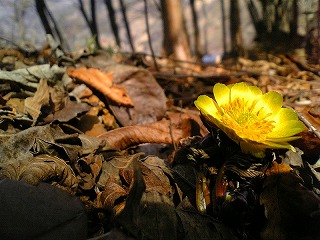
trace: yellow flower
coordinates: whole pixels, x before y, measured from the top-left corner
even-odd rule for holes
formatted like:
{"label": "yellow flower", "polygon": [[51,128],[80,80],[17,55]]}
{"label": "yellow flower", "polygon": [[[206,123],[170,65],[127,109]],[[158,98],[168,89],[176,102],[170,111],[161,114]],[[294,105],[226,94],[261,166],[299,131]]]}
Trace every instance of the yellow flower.
{"label": "yellow flower", "polygon": [[266,148],[273,149],[280,149],[285,148],[295,150],[288,142],[300,138],[297,136],[293,136],[305,130],[305,125],[299,120],[295,111],[287,108],[282,108],[283,101],[281,95],[276,92],[270,92],[263,94],[261,90],[255,86],[250,86],[242,82],[226,86],[226,85],[218,83],[213,87],[214,99],[204,95],[199,96],[195,103],[196,106],[208,122],[213,124],[225,132],[227,136],[240,145],[241,149],[244,153],[249,153],[259,158],[264,158]]}

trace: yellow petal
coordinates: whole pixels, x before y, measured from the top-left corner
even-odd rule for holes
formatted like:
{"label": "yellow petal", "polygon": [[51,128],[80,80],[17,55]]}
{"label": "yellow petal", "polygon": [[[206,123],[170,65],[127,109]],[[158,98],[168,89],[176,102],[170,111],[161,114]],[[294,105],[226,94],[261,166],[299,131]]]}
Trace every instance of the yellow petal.
{"label": "yellow petal", "polygon": [[283,123],[287,121],[294,120],[298,120],[298,117],[296,112],[291,109],[287,108],[281,108],[278,113],[278,114],[274,116],[273,120],[274,120],[276,125],[279,124]]}
{"label": "yellow petal", "polygon": [[213,99],[205,95],[200,95],[194,103],[197,108],[203,113],[210,114],[217,111],[217,109],[213,101],[214,101]]}
{"label": "yellow petal", "polygon": [[244,99],[248,99],[253,96],[251,96],[248,94],[252,92],[249,90],[249,86],[245,83],[244,82],[240,82],[233,85],[230,90],[230,100],[231,102],[237,99],[237,98]]}
{"label": "yellow petal", "polygon": [[262,91],[256,86],[249,86],[250,94],[251,97],[257,97],[262,96]]}
{"label": "yellow petal", "polygon": [[237,99],[237,98],[244,99],[254,102],[257,98],[260,98],[262,94],[261,90],[258,87],[254,86],[249,86],[245,83],[244,82],[240,82],[233,85],[230,90],[230,100],[233,101]]}
{"label": "yellow petal", "polygon": [[299,139],[302,137],[300,136],[291,136],[291,137],[275,138],[268,138],[267,142],[279,142],[277,143],[283,142],[287,142]]}
{"label": "yellow petal", "polygon": [[277,114],[281,108],[282,107],[283,101],[281,94],[280,94],[276,92],[269,92],[262,95],[262,96],[258,101],[256,104],[254,109],[253,112],[258,115],[264,117],[268,115],[273,116]]}
{"label": "yellow petal", "polygon": [[229,100],[230,94],[230,89],[226,85],[219,83],[218,83],[214,85],[213,91],[215,99],[219,106],[221,106],[225,104],[228,104],[230,99]]}
{"label": "yellow petal", "polygon": [[290,120],[282,123],[278,123],[275,127],[272,132],[268,134],[267,139],[277,138],[281,138],[288,137],[292,136],[305,130],[306,128],[304,124],[300,121],[296,120]]}
{"label": "yellow petal", "polygon": [[272,149],[293,149],[293,146],[286,142],[280,143],[270,142],[266,142],[267,145]]}
{"label": "yellow petal", "polygon": [[258,143],[253,142],[249,142],[241,141],[240,144],[241,149],[243,153],[250,154],[258,158],[262,158],[265,157],[265,152],[266,146]]}

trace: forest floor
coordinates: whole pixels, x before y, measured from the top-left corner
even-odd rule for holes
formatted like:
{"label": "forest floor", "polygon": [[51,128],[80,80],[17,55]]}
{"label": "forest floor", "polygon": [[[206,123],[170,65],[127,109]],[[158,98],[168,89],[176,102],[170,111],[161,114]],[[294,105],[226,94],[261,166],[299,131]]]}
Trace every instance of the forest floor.
{"label": "forest floor", "polygon": [[[319,170],[320,140],[319,65],[310,65],[288,55],[268,55],[267,60],[229,59],[218,65],[209,65],[176,62],[169,59],[157,59],[157,67],[151,57],[140,54],[133,55],[111,54],[105,51],[65,53],[58,48],[50,48],[27,55],[17,49],[1,49],[0,54],[0,132],[0,177],[2,209],[0,235],[15,239],[56,236],[66,236],[76,239],[249,239],[315,239],[319,236],[320,176]],[[259,87],[263,93],[275,91],[282,95],[284,106],[294,109],[307,128],[292,144],[297,151],[272,151],[261,160],[241,152],[239,147],[222,132],[208,126],[194,105],[194,101],[200,95],[205,94],[212,97],[212,88],[216,83],[232,84],[242,82]]]}

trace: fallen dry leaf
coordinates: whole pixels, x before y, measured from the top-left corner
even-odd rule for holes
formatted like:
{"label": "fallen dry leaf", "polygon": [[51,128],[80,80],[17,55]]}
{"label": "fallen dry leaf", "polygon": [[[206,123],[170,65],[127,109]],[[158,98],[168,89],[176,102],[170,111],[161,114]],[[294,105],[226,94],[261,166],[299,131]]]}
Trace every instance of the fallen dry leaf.
{"label": "fallen dry leaf", "polygon": [[174,114],[169,114],[170,119],[163,119],[157,122],[152,123],[139,126],[128,126],[112,130],[106,133],[99,136],[98,137],[105,140],[111,146],[115,149],[123,150],[131,146],[137,145],[143,143],[154,143],[173,144],[178,143],[180,139],[195,135],[200,135],[201,128],[198,124],[197,119],[192,119],[191,115],[185,114],[181,114],[178,113]]}
{"label": "fallen dry leaf", "polygon": [[[128,195],[131,189],[136,183],[134,183],[135,176],[133,172],[138,172],[140,176],[142,176],[140,170],[138,170],[140,164],[138,162],[141,154],[135,154],[135,155],[120,157],[115,157],[109,161],[103,162],[102,171],[99,178],[97,185],[99,187],[103,190],[98,194],[97,199],[97,205],[102,208],[108,209],[112,209],[115,211],[115,215],[118,215],[124,208],[127,203],[124,197]],[[138,183],[143,185],[143,190],[145,187],[143,178],[142,182]],[[138,201],[141,199],[136,199],[134,201]],[[138,168],[138,169],[134,171],[134,168]]]}
{"label": "fallen dry leaf", "polygon": [[68,75],[77,79],[83,82],[90,87],[102,93],[107,99],[112,101],[120,105],[129,107],[133,107],[133,102],[127,94],[125,88],[118,86],[113,84],[112,77],[111,75],[96,69],[90,68],[80,67],[82,68],[74,69],[70,68],[66,70]]}
{"label": "fallen dry leaf", "polygon": [[44,106],[49,105],[49,98],[50,100],[49,93],[49,88],[47,84],[47,80],[41,79],[39,85],[35,94],[33,97],[26,98],[24,107],[26,113],[30,114],[34,122],[36,122],[38,118],[41,113],[41,108]]}
{"label": "fallen dry leaf", "polygon": [[82,114],[89,111],[92,108],[86,103],[71,101],[70,98],[66,98],[64,106],[61,110],[55,112],[53,118],[53,120],[57,120],[61,122],[67,122],[81,114]]}
{"label": "fallen dry leaf", "polygon": [[101,155],[97,155],[91,154],[89,155],[81,158],[76,161],[75,167],[81,179],[79,183],[79,187],[85,190],[89,190],[93,188],[95,185],[96,179],[100,172],[102,167],[103,156]]}
{"label": "fallen dry leaf", "polygon": [[268,176],[270,176],[274,174],[279,174],[290,173],[293,169],[287,164],[282,161],[281,163],[278,163],[274,161],[273,160],[271,168],[267,169],[266,174]]}
{"label": "fallen dry leaf", "polygon": [[166,104],[167,100],[164,91],[150,72],[146,70],[136,67],[118,64],[114,64],[105,68],[105,71],[112,75],[114,83],[125,88],[132,101],[134,104],[134,108],[126,108],[117,106],[111,103],[110,108],[113,114],[122,126],[127,126],[140,125],[157,121],[164,117],[167,106]]}
{"label": "fallen dry leaf", "polygon": [[128,194],[128,190],[124,189],[119,183],[113,176],[110,176],[104,188],[105,190],[101,192],[99,192],[96,199],[98,208],[109,209],[113,209],[115,215],[117,215],[124,209],[125,205],[125,198]]}
{"label": "fallen dry leaf", "polygon": [[181,139],[190,135],[190,123],[186,120],[182,121],[182,126],[179,128],[172,126],[170,120],[163,119],[163,120],[153,123],[140,126],[131,126],[123,127],[118,129],[112,130],[98,137],[105,140],[111,146],[116,149],[122,150],[127,148],[133,146],[143,143],[158,143],[171,144],[177,142]]}
{"label": "fallen dry leaf", "polygon": [[54,79],[61,79],[62,76],[65,72],[65,68],[60,67],[57,65],[44,64],[42,65],[37,65],[26,68],[14,70],[15,71],[1,71],[0,69],[0,79],[5,81],[16,82],[21,84],[26,87],[36,89],[38,88],[38,84],[39,80],[44,79],[48,79],[46,80],[54,82]]}
{"label": "fallen dry leaf", "polygon": [[19,181],[23,181],[30,184],[35,185],[39,184],[41,182],[48,182],[50,183],[55,182],[64,188],[65,188],[71,192],[73,192],[77,189],[78,185],[78,181],[71,167],[63,160],[59,158],[52,156],[44,154],[45,155],[39,155],[23,161],[18,161],[6,163],[1,164],[0,178],[6,178]]}

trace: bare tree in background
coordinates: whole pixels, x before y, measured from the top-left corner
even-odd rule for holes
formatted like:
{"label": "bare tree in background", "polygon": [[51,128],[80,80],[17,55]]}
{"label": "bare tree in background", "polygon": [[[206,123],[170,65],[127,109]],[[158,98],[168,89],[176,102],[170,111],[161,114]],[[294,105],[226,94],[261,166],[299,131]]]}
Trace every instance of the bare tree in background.
{"label": "bare tree in background", "polygon": [[239,6],[239,1],[237,0],[234,0],[230,1],[230,27],[231,47],[231,54],[235,56],[241,56],[244,54],[242,34],[241,27],[240,15]]}
{"label": "bare tree in background", "polygon": [[269,33],[274,34],[287,32],[294,38],[297,34],[297,29],[299,24],[299,20],[298,16],[299,12],[299,7],[298,0],[276,0],[272,1],[260,0],[262,9],[262,14],[260,14],[259,8],[256,1],[252,0],[246,0],[248,9],[254,26],[257,34],[257,37],[260,38]]}
{"label": "bare tree in background", "polygon": [[191,58],[191,53],[185,23],[183,16],[181,0],[162,0],[161,3],[162,14],[163,26],[163,54],[166,56],[173,56],[176,60],[189,61]]}
{"label": "bare tree in background", "polygon": [[266,31],[266,27],[264,23],[262,18],[261,18],[257,7],[254,1],[255,0],[246,0],[247,6],[248,9],[251,17],[252,22],[254,26],[256,32],[258,36],[265,32]]}
{"label": "bare tree in background", "polygon": [[25,24],[24,23],[24,19],[27,7],[29,6],[31,2],[27,1],[14,1],[14,9],[15,13],[14,16],[16,23],[17,21],[18,29],[18,45],[23,45],[24,43],[25,36],[26,32]]}
{"label": "bare tree in background", "polygon": [[35,0],[36,8],[39,16],[41,20],[43,26],[45,30],[46,34],[51,34],[55,40],[56,40],[60,41],[60,43],[63,49],[67,51],[71,51],[66,41],[63,36],[59,26],[58,25],[53,16],[46,5],[44,0]]}
{"label": "bare tree in background", "polygon": [[80,10],[85,19],[86,22],[90,30],[92,36],[95,36],[95,43],[98,48],[102,48],[101,47],[99,40],[99,35],[97,26],[96,15],[95,0],[90,0],[90,9],[91,17],[88,15],[86,11],[82,0],[79,0],[79,2]]}
{"label": "bare tree in background", "polygon": [[146,29],[148,37],[148,41],[150,49],[154,63],[156,69],[158,72],[158,66],[156,61],[155,54],[153,49],[151,37],[150,30],[148,14],[148,5],[147,0],[144,0],[144,11],[145,15]]}
{"label": "bare tree in background", "polygon": [[190,5],[192,14],[192,19],[194,31],[194,49],[197,57],[200,58],[202,57],[203,53],[203,49],[201,41],[200,32],[198,21],[198,16],[195,4],[195,0],[188,0],[190,1]]}
{"label": "bare tree in background", "polygon": [[223,48],[223,52],[225,55],[227,51],[226,36],[226,22],[225,11],[225,7],[224,0],[220,0],[221,7],[221,11],[222,25],[222,36]]}
{"label": "bare tree in background", "polygon": [[127,35],[128,39],[131,49],[131,50],[134,54],[135,50],[135,49],[131,33],[131,31],[127,16],[126,10],[126,6],[124,2],[124,0],[120,0],[121,9],[123,17],[123,22],[124,20]]}
{"label": "bare tree in background", "polygon": [[204,53],[207,53],[208,51],[208,36],[207,31],[208,33],[208,12],[206,8],[206,6],[204,0],[202,0],[201,5],[202,3],[202,12],[205,19],[205,23],[203,32],[204,38]]}
{"label": "bare tree in background", "polygon": [[112,0],[105,0],[105,4],[107,8],[110,22],[111,27],[113,34],[114,35],[117,46],[121,48],[121,42],[119,34],[118,25],[117,26],[115,11],[112,2]]}
{"label": "bare tree in background", "polygon": [[290,28],[290,35],[292,36],[296,36],[298,32],[298,17],[299,13],[298,0],[293,0],[292,3],[292,15],[290,19],[289,18]]}

